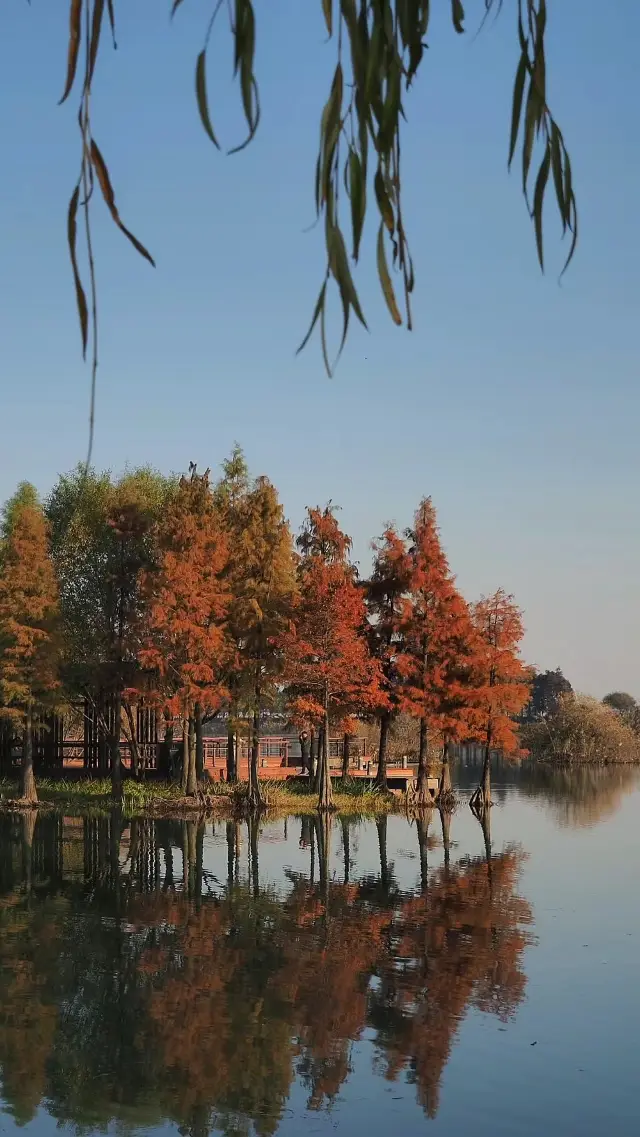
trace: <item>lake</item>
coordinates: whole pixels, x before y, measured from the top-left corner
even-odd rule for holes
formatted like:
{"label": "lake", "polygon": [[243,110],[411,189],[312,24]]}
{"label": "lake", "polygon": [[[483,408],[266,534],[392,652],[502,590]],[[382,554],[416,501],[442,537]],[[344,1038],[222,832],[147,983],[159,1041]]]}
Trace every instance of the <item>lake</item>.
{"label": "lake", "polygon": [[[633,770],[520,771],[497,768],[494,774],[495,805],[485,830],[465,806],[444,823],[436,811],[429,819],[340,820],[324,824],[296,816],[257,825],[84,818],[0,816],[0,1100],[4,1134],[19,1126],[38,1137],[58,1130],[242,1135],[417,1134],[523,1137],[627,1137],[638,1129],[638,1035],[640,1020],[640,782]],[[460,768],[457,780],[461,793],[475,783],[475,771]]]}

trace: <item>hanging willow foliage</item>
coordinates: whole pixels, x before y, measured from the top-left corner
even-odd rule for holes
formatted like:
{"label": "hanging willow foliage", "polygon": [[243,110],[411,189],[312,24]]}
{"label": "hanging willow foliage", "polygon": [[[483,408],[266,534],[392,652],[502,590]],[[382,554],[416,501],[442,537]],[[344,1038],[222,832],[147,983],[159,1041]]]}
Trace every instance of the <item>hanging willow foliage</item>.
{"label": "hanging willow foliage", "polygon": [[[327,291],[333,281],[342,307],[342,330],[336,360],[344,346],[352,313],[367,327],[350,266],[359,260],[363,230],[371,192],[377,217],[376,258],[381,289],[394,324],[412,326],[411,305],[414,275],[402,208],[401,129],[405,114],[404,100],[423,62],[431,12],[431,0],[320,0],[329,43],[336,48],[335,70],[320,122],[320,142],[315,177],[315,204],[318,217],[324,221],[326,268],[309,329],[298,350],[305,347],[318,323],[325,368],[332,373],[326,330]],[[546,193],[551,176],[563,231],[571,237],[565,269],[573,256],[579,231],[570,160],[562,134],[547,103],[545,49],[548,0],[506,0],[516,15],[519,56],[513,92],[509,152],[510,167],[519,145],[522,159],[522,189],[533,224],[539,261],[544,269],[543,214]],[[93,136],[90,113],[93,78],[105,22],[115,46],[115,0],[70,0],[68,63],[62,102],[78,86],[81,165],[68,210],[68,237],[84,351],[92,338],[93,392],[97,365],[97,302],[89,207],[96,181],[115,224],[143,256],[153,264],[152,256],[121,221],[106,163]],[[203,127],[215,147],[220,148],[207,95],[207,49],[220,9],[227,9],[247,135],[230,153],[243,149],[254,138],[261,115],[255,68],[256,24],[253,0],[216,0],[195,69],[196,104]],[[88,267],[88,298],[77,263],[77,218],[82,212]],[[463,34],[466,15],[462,0],[443,0],[450,3],[453,28]],[[475,0],[484,9],[483,20],[505,7],[505,0]],[[343,232],[343,216],[349,216],[349,249]],[[170,0],[172,16],[185,0]],[[77,78],[80,52],[85,58],[81,79]],[[537,173],[533,176],[534,150],[537,156]]]}

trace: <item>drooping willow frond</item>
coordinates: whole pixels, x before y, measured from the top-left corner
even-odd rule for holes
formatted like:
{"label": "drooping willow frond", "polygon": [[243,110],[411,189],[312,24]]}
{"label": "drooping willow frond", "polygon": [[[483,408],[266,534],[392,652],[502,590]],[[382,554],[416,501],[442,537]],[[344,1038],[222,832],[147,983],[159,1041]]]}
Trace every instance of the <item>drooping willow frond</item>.
{"label": "drooping willow frond", "polygon": [[[310,326],[298,350],[304,348],[319,324],[323,360],[330,375],[347,337],[351,315],[367,326],[351,270],[359,262],[366,211],[376,213],[376,262],[381,289],[394,324],[412,326],[411,301],[415,278],[402,205],[401,142],[409,91],[425,59],[432,0],[320,0],[330,50],[335,50],[335,69],[320,121],[320,142],[315,174],[315,208],[324,225],[326,268]],[[562,228],[571,238],[565,269],[573,256],[579,232],[570,158],[561,132],[547,102],[545,36],[550,0],[474,0],[473,8],[484,8],[483,18],[509,8],[516,17],[518,60],[513,91],[509,147],[509,167],[519,147],[522,161],[522,188],[534,228],[538,258],[544,268],[543,214],[547,188],[552,180]],[[96,181],[113,221],[140,253],[153,264],[150,254],[121,220],[106,162],[95,140],[91,120],[91,91],[105,22],[115,43],[115,0],[70,0],[67,72],[62,102],[78,87],[81,165],[68,210],[68,238],[84,352],[92,342],[92,428],[97,360],[97,303],[89,208]],[[254,68],[256,39],[255,0],[212,0],[212,11],[195,68],[196,105],[206,135],[220,150],[207,90],[207,50],[220,10],[226,7],[233,48],[233,61],[248,134],[230,153],[244,148],[254,137],[260,121],[260,101]],[[335,286],[342,310],[341,338],[334,361],[330,357],[326,327],[328,291]],[[82,213],[89,272],[88,297],[80,272],[77,252],[78,214]],[[453,29],[463,35],[467,13],[462,0],[441,0],[450,4]],[[172,17],[186,0],[170,0]],[[84,57],[81,79],[77,77],[80,54]],[[534,178],[534,153],[540,157]],[[343,230],[348,217],[348,243]]]}

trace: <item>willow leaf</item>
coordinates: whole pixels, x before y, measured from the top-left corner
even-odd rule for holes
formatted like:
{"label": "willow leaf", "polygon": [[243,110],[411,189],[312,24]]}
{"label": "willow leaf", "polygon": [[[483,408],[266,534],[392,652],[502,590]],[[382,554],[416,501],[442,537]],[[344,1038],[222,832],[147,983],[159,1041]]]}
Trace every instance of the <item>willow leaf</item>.
{"label": "willow leaf", "polygon": [[197,59],[195,77],[196,96],[198,108],[202,124],[208,136],[215,146],[219,149],[221,148],[214,132],[209,113],[206,80],[206,48],[200,52]]}
{"label": "willow leaf", "polygon": [[69,202],[67,224],[68,245],[72,267],[81,332],[83,357],[86,357],[88,338],[88,309],[86,295],[80,277],[77,258],[77,215],[80,191],[80,186],[78,182]]}
{"label": "willow leaf", "polygon": [[76,74],[81,32],[82,0],[71,0],[70,4],[69,25],[69,35],[67,69],[64,91],[59,103],[62,103],[66,100],[73,86]]}
{"label": "willow leaf", "polygon": [[387,263],[384,245],[384,225],[382,222],[379,228],[377,242],[377,265],[378,273],[384,297],[393,320],[396,325],[402,325],[402,318],[397,304],[393,287]]}
{"label": "willow leaf", "polygon": [[544,272],[543,225],[543,218],[544,198],[549,174],[551,158],[551,148],[549,143],[540,166],[535,186],[533,204],[533,215],[538,256],[540,267]]}

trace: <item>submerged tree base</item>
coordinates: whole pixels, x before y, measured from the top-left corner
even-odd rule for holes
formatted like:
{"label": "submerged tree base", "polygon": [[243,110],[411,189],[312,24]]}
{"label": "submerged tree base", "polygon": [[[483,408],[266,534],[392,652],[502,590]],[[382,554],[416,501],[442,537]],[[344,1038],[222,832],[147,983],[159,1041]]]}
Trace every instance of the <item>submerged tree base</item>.
{"label": "submerged tree base", "polygon": [[440,811],[446,813],[452,813],[456,811],[460,803],[458,796],[454,792],[451,788],[440,792],[435,804]]}

